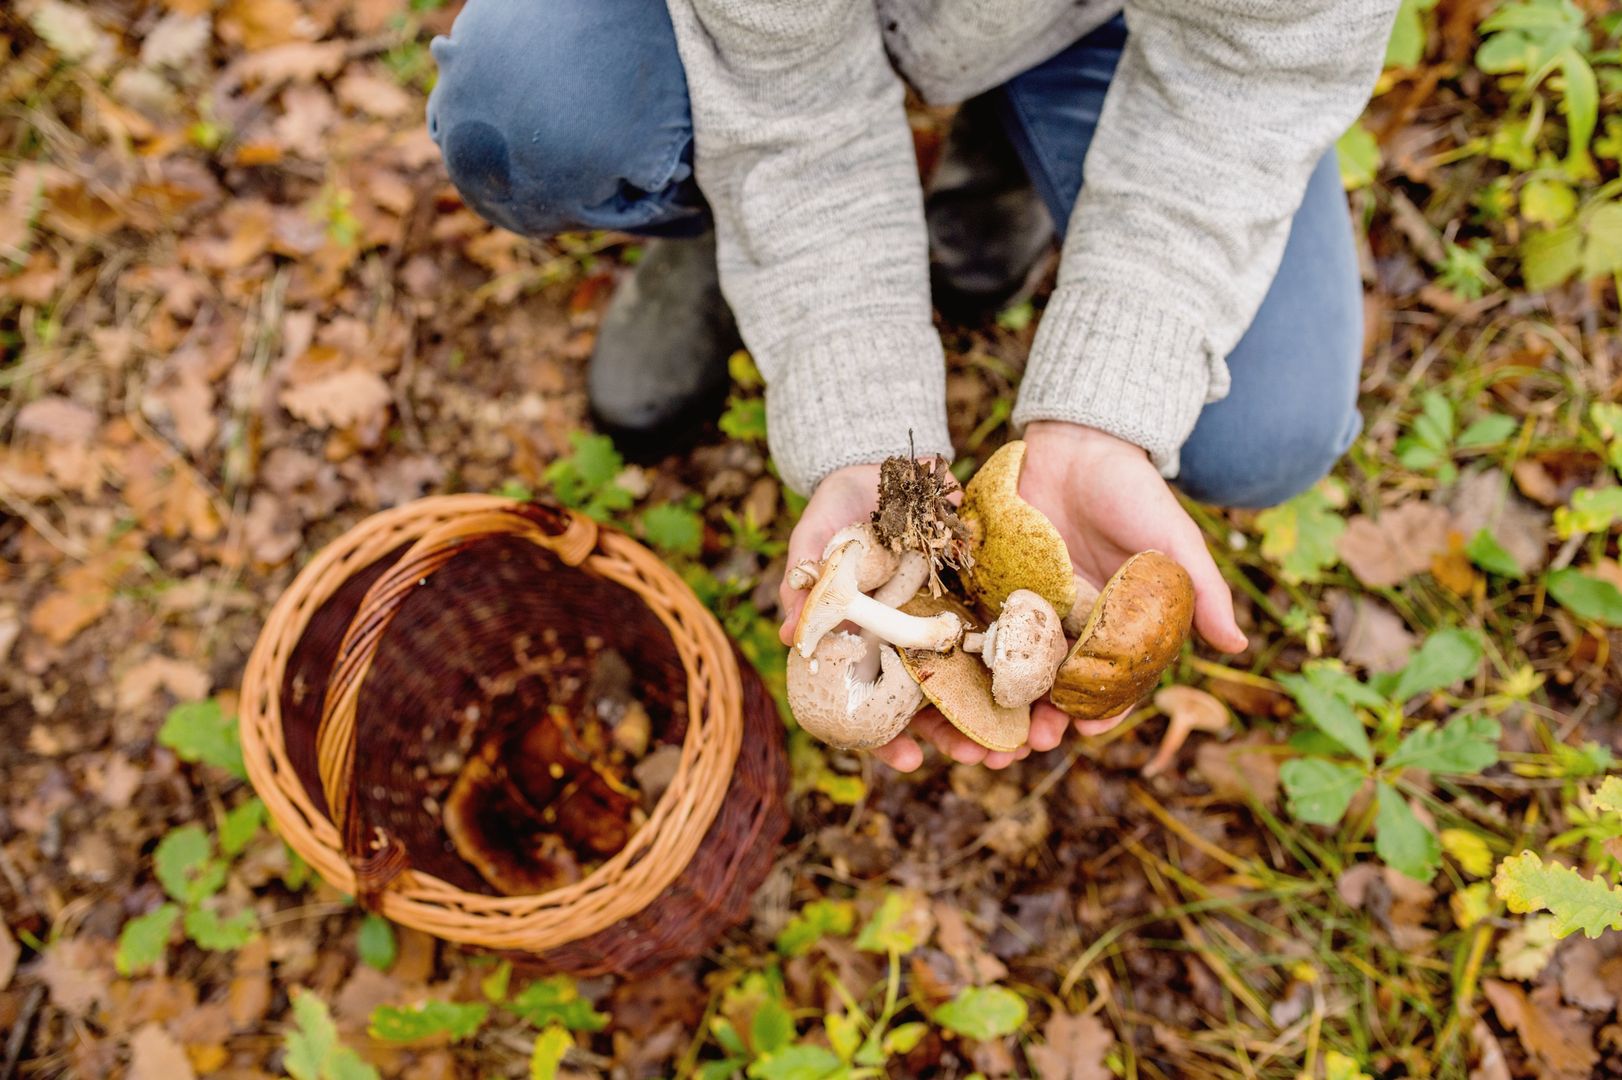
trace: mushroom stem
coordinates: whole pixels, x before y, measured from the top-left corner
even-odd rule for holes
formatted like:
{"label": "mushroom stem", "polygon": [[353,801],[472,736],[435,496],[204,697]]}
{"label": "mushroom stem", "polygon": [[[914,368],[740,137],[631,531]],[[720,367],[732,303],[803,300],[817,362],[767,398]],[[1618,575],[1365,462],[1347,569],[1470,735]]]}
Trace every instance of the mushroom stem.
{"label": "mushroom stem", "polygon": [[953,613],[947,611],[927,618],[908,615],[858,592],[847,601],[844,613],[845,619],[898,647],[944,652],[955,646],[963,634],[963,622]]}
{"label": "mushroom stem", "polygon": [[802,561],[788,570],[787,581],[791,589],[798,591],[809,589],[818,579],[820,572],[818,563],[814,560],[807,560]]}
{"label": "mushroom stem", "polygon": [[929,579],[930,563],[926,555],[909,550],[901,555],[898,568],[890,579],[872,593],[873,599],[888,606],[897,608],[911,600]]}
{"label": "mushroom stem", "polygon": [[980,654],[990,651],[991,630],[989,626],[987,631],[981,632],[966,632],[962,640],[961,647],[965,652]]}

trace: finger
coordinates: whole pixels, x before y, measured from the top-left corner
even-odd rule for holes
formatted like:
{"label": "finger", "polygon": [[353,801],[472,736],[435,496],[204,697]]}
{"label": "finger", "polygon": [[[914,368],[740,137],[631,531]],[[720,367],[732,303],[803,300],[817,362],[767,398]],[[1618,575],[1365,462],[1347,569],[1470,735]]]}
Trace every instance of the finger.
{"label": "finger", "polygon": [[784,617],[779,633],[780,642],[786,646],[792,645],[800,614],[808,595],[807,591],[791,589],[785,582],[780,588],[780,602]]}
{"label": "finger", "polygon": [[945,756],[960,764],[980,764],[987,754],[986,748],[971,740],[942,717],[938,711],[931,709],[919,714],[912,722],[911,730],[931,743]]}
{"label": "finger", "polygon": [[1181,543],[1170,553],[1189,573],[1195,589],[1195,607],[1194,624],[1203,639],[1219,650],[1231,653],[1242,651],[1248,644],[1248,639],[1238,626],[1235,617],[1232,594],[1205,545],[1202,536],[1196,531],[1191,539]]}
{"label": "finger", "polygon": [[1044,752],[1054,749],[1062,742],[1064,734],[1070,725],[1070,717],[1056,707],[1046,702],[1037,702],[1032,709],[1031,724],[1027,742],[1030,748],[1039,752]]}
{"label": "finger", "polygon": [[988,769],[999,770],[1006,768],[1018,759],[1017,752],[1013,751],[991,751],[986,754],[983,763]]}
{"label": "finger", "polygon": [[1016,752],[1016,760],[1022,761],[1030,756],[1032,749],[1028,744],[1020,748]]}
{"label": "finger", "polygon": [[920,767],[923,761],[923,750],[915,739],[904,733],[887,743],[872,750],[873,756],[896,771],[906,773],[914,771]]}
{"label": "finger", "polygon": [[1089,737],[1106,733],[1120,724],[1130,713],[1129,709],[1111,717],[1099,720],[1085,720],[1078,718],[1074,720],[1074,726],[1080,735]]}

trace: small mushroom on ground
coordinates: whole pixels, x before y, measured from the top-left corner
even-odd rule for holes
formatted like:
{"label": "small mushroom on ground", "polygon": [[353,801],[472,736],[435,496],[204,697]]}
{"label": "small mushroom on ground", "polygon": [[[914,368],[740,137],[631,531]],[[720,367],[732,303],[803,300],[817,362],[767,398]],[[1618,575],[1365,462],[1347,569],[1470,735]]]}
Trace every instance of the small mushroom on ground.
{"label": "small mushroom on ground", "polygon": [[981,633],[971,632],[964,635],[963,650],[979,655],[992,674],[993,696],[997,704],[1011,708],[1027,706],[1049,691],[1053,684],[1057,670],[1066,657],[1067,644],[1059,618],[1051,605],[1034,591],[1021,589],[1010,594],[997,618]]}
{"label": "small mushroom on ground", "polygon": [[962,572],[963,583],[986,616],[999,611],[1011,593],[1019,589],[1034,591],[1049,602],[1062,619],[1075,605],[1077,581],[1063,537],[1048,518],[1018,495],[1018,482],[1025,452],[1025,443],[1016,441],[1005,444],[969,480],[959,514],[974,536],[973,563]]}
{"label": "small mushroom on ground", "polygon": [[1110,578],[1094,603],[1075,645],[1060,667],[1049,698],[1053,704],[1078,720],[1102,720],[1124,711],[1148,692],[1179,653],[1193,623],[1194,593],[1190,576],[1174,559],[1154,550],[1135,554]]}
{"label": "small mushroom on ground", "polygon": [[956,614],[946,610],[926,618],[907,614],[863,593],[858,586],[862,553],[860,541],[852,540],[839,547],[823,562],[819,575],[802,610],[793,645],[803,658],[810,659],[823,636],[843,622],[849,621],[887,642],[899,647],[942,651],[953,648],[961,638],[965,622]]}
{"label": "small mushroom on ground", "polygon": [[[993,694],[993,675],[977,656],[958,648],[943,652],[902,648],[901,659],[928,699],[948,721],[975,742],[995,751],[1013,751],[1024,745],[1030,733],[1030,706],[1008,707],[998,703]],[[925,591],[904,605],[902,611],[921,617],[935,617],[946,612],[966,623],[970,617],[966,608],[950,596],[934,597]]]}
{"label": "small mushroom on ground", "polygon": [[1140,770],[1141,777],[1152,778],[1169,768],[1180,749],[1194,730],[1219,733],[1229,725],[1229,714],[1222,702],[1205,691],[1190,686],[1169,686],[1158,691],[1154,698],[1154,706],[1170,718],[1170,723],[1153,757]]}

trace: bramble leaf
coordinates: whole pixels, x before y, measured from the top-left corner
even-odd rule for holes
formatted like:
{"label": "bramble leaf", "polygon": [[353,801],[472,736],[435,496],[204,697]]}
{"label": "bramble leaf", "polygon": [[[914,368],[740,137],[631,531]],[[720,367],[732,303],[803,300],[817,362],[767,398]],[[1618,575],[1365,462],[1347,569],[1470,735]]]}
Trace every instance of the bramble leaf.
{"label": "bramble leaf", "polygon": [[642,536],[650,544],[664,553],[692,557],[699,556],[702,547],[703,529],[703,517],[689,507],[676,503],[666,503],[651,507],[641,515]]}
{"label": "bramble leaf", "polygon": [[124,925],[118,940],[115,965],[120,975],[128,976],[145,970],[156,964],[164,955],[174,926],[181,912],[177,904],[165,903],[152,911],[131,919]]}
{"label": "bramble leaf", "polygon": [[162,838],[154,851],[153,857],[155,874],[170,897],[185,904],[195,904],[217,892],[224,885],[227,874],[227,866],[212,858],[212,841],[200,825],[190,824],[174,829]]}
{"label": "bramble leaf", "polygon": [[1416,768],[1443,774],[1477,774],[1497,762],[1501,728],[1497,719],[1481,716],[1456,716],[1440,728],[1428,722],[1409,732],[1384,764],[1393,769]]}
{"label": "bramble leaf", "polygon": [[224,769],[240,779],[247,779],[238,733],[238,722],[236,716],[226,716],[216,698],[202,701],[179,704],[170,710],[158,735],[159,743],[175,752],[183,761],[213,765]]}
{"label": "bramble leaf", "polygon": [[753,1080],[822,1080],[844,1069],[844,1064],[832,1050],[816,1045],[796,1044],[759,1059],[749,1066],[746,1075]]}
{"label": "bramble leaf", "polygon": [[1291,814],[1298,820],[1309,824],[1332,825],[1339,821],[1367,774],[1357,767],[1309,757],[1286,761],[1280,768],[1280,779],[1285,789]]}
{"label": "bramble leaf", "polygon": [[530,1080],[555,1080],[560,1065],[569,1048],[573,1046],[573,1039],[569,1032],[560,1026],[554,1024],[546,1027],[537,1037],[533,1046],[530,1062]]}
{"label": "bramble leaf", "polygon": [[1280,566],[1282,579],[1293,583],[1314,581],[1327,569],[1340,561],[1336,544],[1347,523],[1336,513],[1322,490],[1315,486],[1281,505],[1257,514],[1256,523],[1263,533],[1261,553]]}
{"label": "bramble leaf", "polygon": [[957,1035],[983,1041],[1011,1034],[1025,1024],[1029,1009],[1021,997],[1006,987],[994,986],[968,987],[935,1011],[934,1020],[940,1026]]}
{"label": "bramble leaf", "polygon": [[254,797],[227,812],[219,827],[218,837],[222,854],[233,857],[241,853],[264,826],[267,816],[266,806],[259,798]]}
{"label": "bramble leaf", "polygon": [[1372,763],[1373,753],[1364,725],[1350,704],[1314,681],[1297,675],[1284,675],[1280,680],[1294,697],[1308,721],[1366,764]]}
{"label": "bramble leaf", "polygon": [[389,1042],[412,1042],[431,1037],[444,1035],[453,1041],[461,1041],[472,1036],[481,1028],[489,1015],[490,1005],[485,1002],[454,1002],[434,1000],[424,1000],[408,1006],[380,1006],[372,1011],[367,1031],[372,1037]]}
{"label": "bramble leaf", "polygon": [[1406,701],[1421,694],[1453,685],[1474,675],[1485,651],[1481,636],[1474,631],[1454,628],[1433,633],[1423,644],[1400,673],[1391,698],[1396,701]]}
{"label": "bramble leaf", "polygon": [[510,1001],[508,1008],[538,1028],[554,1022],[559,1023],[571,1031],[599,1031],[607,1025],[608,1017],[595,1009],[589,1001],[580,997],[573,980],[566,975],[557,975],[532,982]]}
{"label": "bramble leaf", "polygon": [[1509,551],[1502,545],[1488,528],[1484,527],[1477,531],[1466,545],[1465,554],[1479,567],[1489,573],[1516,580],[1524,577],[1524,572]]}
{"label": "bramble leaf", "polygon": [[1547,910],[1557,917],[1553,933],[1559,939],[1579,930],[1590,938],[1597,938],[1606,929],[1622,929],[1622,891],[1600,879],[1587,877],[1572,868],[1553,862],[1546,863],[1529,850],[1502,860],[1493,880],[1495,892],[1512,913],[1524,913]]}
{"label": "bramble leaf", "polygon": [[336,1028],[324,1002],[314,994],[304,990],[295,990],[293,999],[295,1028],[284,1036],[284,1055],[283,1066],[295,1080],[380,1080],[376,1069],[361,1059],[357,1053],[340,1042]]}
{"label": "bramble leaf", "polygon": [[851,901],[824,898],[809,902],[785,925],[776,938],[775,947],[782,955],[791,957],[806,954],[824,935],[847,936],[854,927],[855,906]]}
{"label": "bramble leaf", "polygon": [[223,918],[209,908],[193,907],[187,909],[184,916],[184,927],[188,937],[201,948],[212,951],[232,951],[242,948],[257,936],[257,919],[251,910],[241,911],[231,916]]}
{"label": "bramble leaf", "polygon": [[1442,853],[1439,839],[1417,816],[1405,798],[1391,785],[1382,781],[1377,786],[1376,830],[1375,849],[1381,859],[1398,871],[1421,882],[1428,882],[1440,866]]}
{"label": "bramble leaf", "polygon": [[1549,572],[1545,579],[1548,594],[1574,615],[1583,620],[1611,626],[1622,626],[1622,593],[1614,584],[1586,574],[1572,566]]}

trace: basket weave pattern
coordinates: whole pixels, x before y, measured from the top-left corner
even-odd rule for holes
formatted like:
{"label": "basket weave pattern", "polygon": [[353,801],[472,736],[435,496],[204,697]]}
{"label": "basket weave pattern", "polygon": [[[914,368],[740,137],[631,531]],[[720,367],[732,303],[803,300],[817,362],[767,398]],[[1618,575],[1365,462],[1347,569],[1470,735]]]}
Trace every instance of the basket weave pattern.
{"label": "basket weave pattern", "polygon": [[[488,495],[429,498],[373,516],[330,544],[307,565],[273,609],[249,662],[243,686],[242,738],[249,775],[287,841],[323,878],[398,922],[456,942],[531,956],[544,966],[573,971],[640,972],[701,949],[744,914],[787,826],[781,723],[765,690],[688,587],[652,553],[621,534],[568,512]],[[623,654],[636,674],[638,694],[670,740],[680,739],[680,760],[667,789],[626,845],[578,881],[534,895],[498,896],[456,854],[420,796],[428,763],[489,716],[492,678],[527,649],[562,656],[605,645]]]}

